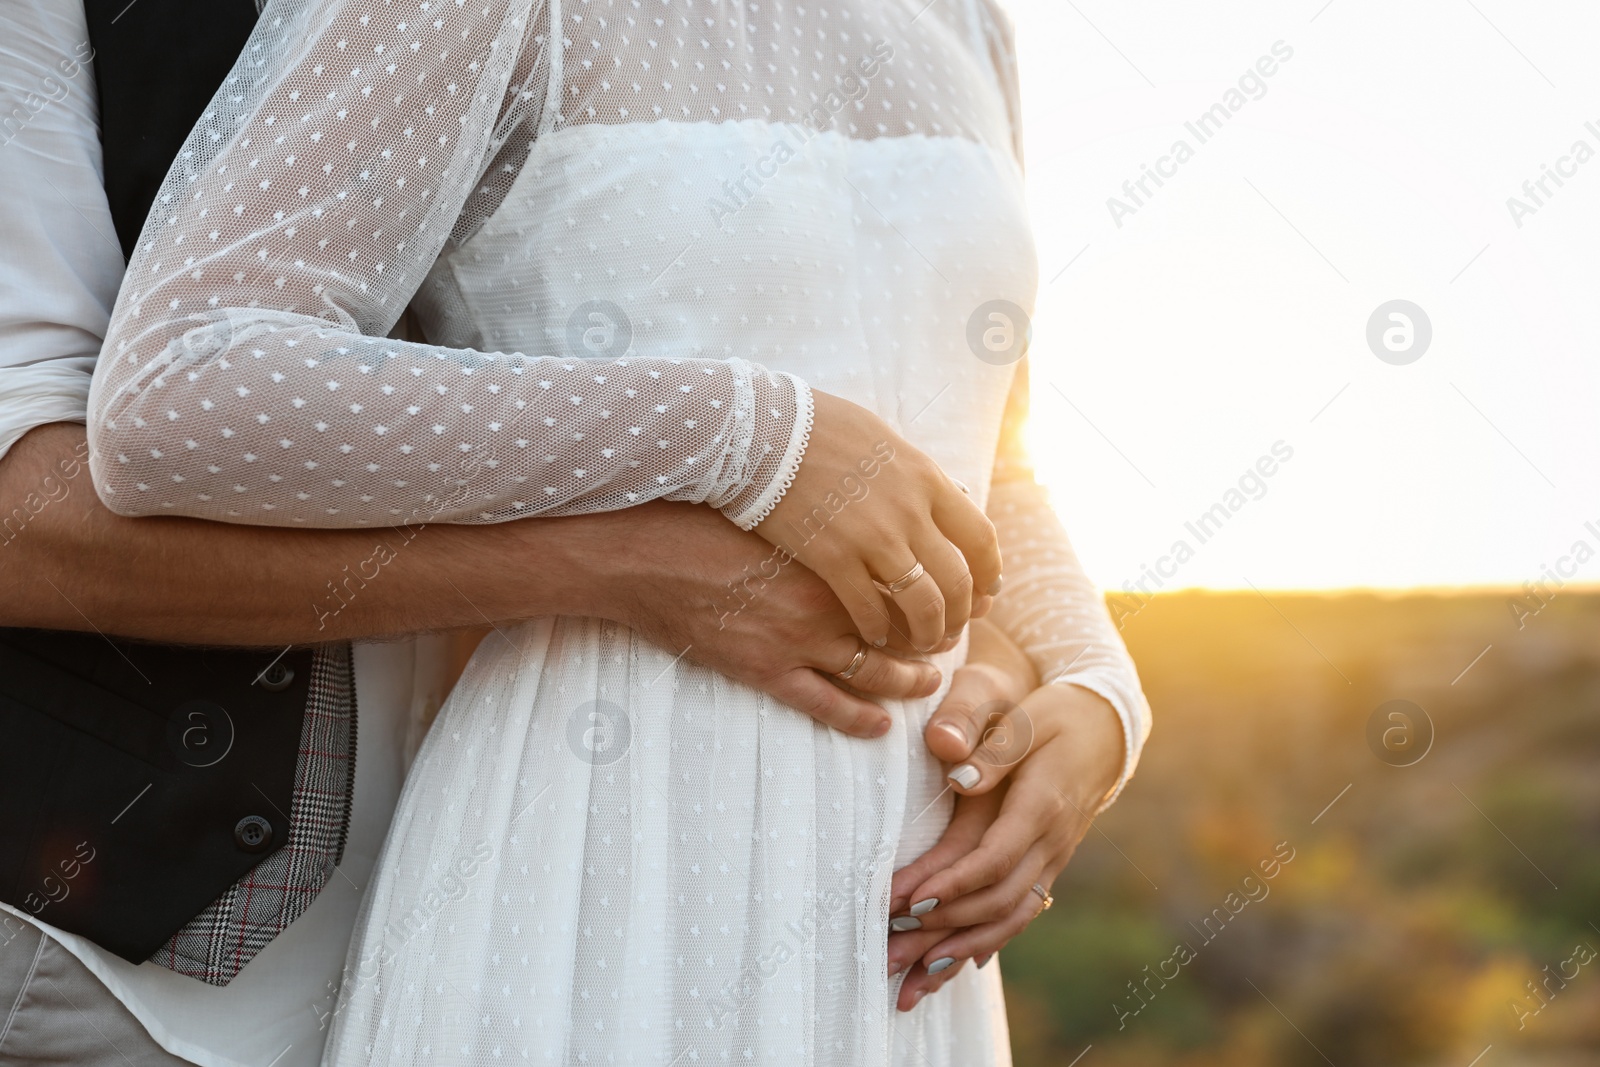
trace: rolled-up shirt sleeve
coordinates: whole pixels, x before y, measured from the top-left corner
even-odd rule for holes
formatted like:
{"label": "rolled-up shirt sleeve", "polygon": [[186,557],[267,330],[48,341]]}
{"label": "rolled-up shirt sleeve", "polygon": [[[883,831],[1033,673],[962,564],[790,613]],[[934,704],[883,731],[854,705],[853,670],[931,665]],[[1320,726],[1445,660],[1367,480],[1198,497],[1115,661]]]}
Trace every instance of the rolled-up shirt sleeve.
{"label": "rolled-up shirt sleeve", "polygon": [[0,456],[30,430],[51,422],[85,422],[91,379],[125,267],[104,189],[90,46],[76,5],[16,0],[0,6],[0,190],[0,342]]}

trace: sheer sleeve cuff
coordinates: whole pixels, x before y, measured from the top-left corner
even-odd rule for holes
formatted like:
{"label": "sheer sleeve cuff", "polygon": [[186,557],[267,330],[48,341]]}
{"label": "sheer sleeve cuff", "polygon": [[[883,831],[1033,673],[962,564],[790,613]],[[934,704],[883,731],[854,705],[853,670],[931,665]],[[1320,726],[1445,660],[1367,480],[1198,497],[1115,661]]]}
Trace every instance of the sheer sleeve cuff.
{"label": "sheer sleeve cuff", "polygon": [[[717,505],[727,517],[742,529],[751,530],[766,518],[784,496],[796,476],[808,444],[814,416],[812,392],[806,382],[788,373],[758,375],[753,383],[753,440],[749,446],[752,474],[746,487],[736,493],[731,500]],[[781,449],[763,444],[763,440],[777,439],[784,424],[790,427],[785,447]]]}
{"label": "sheer sleeve cuff", "polygon": [[1134,774],[1151,725],[1150,709],[1141,692],[1131,699],[1123,688],[1102,678],[1074,674],[1068,671],[1047,680],[1045,684],[1056,685],[1075,685],[1094,693],[1109,703],[1117,715],[1122,727],[1124,746],[1123,764],[1115,785],[1092,814],[1097,816],[1116,801]]}

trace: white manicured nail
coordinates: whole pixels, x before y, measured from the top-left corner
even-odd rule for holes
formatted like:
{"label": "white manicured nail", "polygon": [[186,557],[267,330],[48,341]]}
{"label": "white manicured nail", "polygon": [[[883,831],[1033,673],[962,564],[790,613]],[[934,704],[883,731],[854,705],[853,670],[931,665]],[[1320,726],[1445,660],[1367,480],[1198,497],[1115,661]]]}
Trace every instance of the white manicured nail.
{"label": "white manicured nail", "polygon": [[981,779],[981,773],[977,767],[969,763],[960,765],[950,772],[947,777],[952,781],[963,788],[970,789],[976,786]]}
{"label": "white manicured nail", "polygon": [[955,963],[954,957],[945,957],[937,960],[928,965],[927,970],[929,975],[937,974],[951,966]]}
{"label": "white manicured nail", "polygon": [[925,915],[933,910],[938,906],[939,902],[938,898],[929,898],[915,904],[908,910],[910,915],[919,917]]}
{"label": "white manicured nail", "polygon": [[908,916],[892,918],[890,925],[892,931],[901,932],[916,930],[923,928],[919,918]]}

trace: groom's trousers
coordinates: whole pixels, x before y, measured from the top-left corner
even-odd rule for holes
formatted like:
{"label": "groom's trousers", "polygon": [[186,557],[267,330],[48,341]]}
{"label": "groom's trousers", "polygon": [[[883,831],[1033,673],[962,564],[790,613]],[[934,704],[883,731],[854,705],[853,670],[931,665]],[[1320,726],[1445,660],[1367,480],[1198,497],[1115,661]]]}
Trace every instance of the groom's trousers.
{"label": "groom's trousers", "polygon": [[81,962],[36,926],[6,914],[0,924],[0,1063],[12,1067],[186,1067],[190,1064],[159,1047],[135,1018]]}

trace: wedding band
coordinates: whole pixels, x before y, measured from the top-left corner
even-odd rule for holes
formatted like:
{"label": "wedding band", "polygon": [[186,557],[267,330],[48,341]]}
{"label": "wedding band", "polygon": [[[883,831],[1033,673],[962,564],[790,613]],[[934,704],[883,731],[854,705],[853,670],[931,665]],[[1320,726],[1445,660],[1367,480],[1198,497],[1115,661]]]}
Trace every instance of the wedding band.
{"label": "wedding band", "polygon": [[847,681],[851,679],[858,673],[865,661],[869,652],[867,644],[858,638],[859,648],[851,662],[846,668],[836,673],[836,677]]}
{"label": "wedding band", "polygon": [[1049,910],[1053,904],[1053,897],[1042,885],[1035,883],[1031,888],[1034,893],[1038,895],[1043,902],[1043,907],[1040,912]]}
{"label": "wedding band", "polygon": [[920,560],[903,576],[897,580],[886,583],[886,587],[891,594],[902,592],[924,576],[926,570]]}

